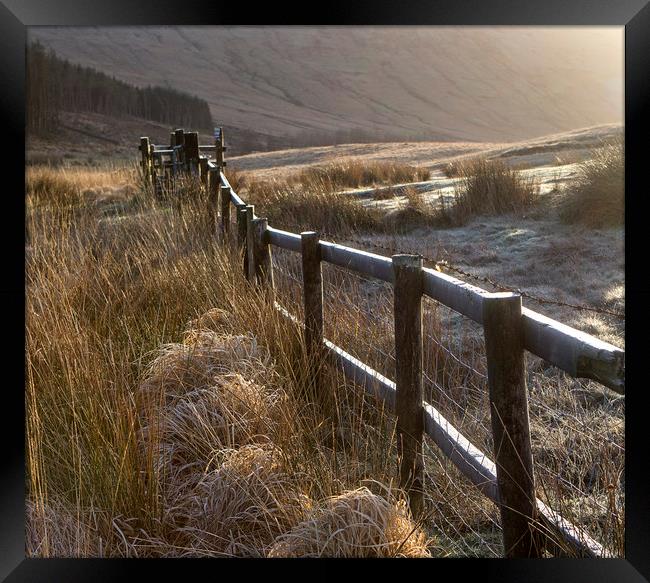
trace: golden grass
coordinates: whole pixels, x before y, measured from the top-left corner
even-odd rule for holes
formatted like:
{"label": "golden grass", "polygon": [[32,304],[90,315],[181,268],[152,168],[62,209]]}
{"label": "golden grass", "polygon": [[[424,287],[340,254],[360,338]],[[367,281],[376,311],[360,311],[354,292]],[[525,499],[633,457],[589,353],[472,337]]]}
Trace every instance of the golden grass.
{"label": "golden grass", "polygon": [[247,194],[248,202],[256,206],[256,214],[268,218],[269,223],[280,228],[297,232],[316,229],[323,234],[339,234],[372,229],[379,225],[380,213],[362,206],[351,196],[334,191],[315,183],[308,187],[288,181],[276,181],[254,182],[249,181]]}
{"label": "golden grass", "polygon": [[428,180],[431,172],[426,168],[386,161],[371,162],[353,159],[342,162],[334,162],[327,165],[310,167],[297,174],[294,179],[306,189],[322,190],[332,192],[346,188],[355,188],[375,185],[422,181]]}
{"label": "golden grass", "polygon": [[624,193],[625,187],[624,164],[624,148],[622,142],[614,142],[595,150],[592,157],[579,165],[578,174],[575,186],[565,191],[565,198],[560,208],[560,217],[564,222],[574,224],[582,224],[594,228],[621,226],[624,222]]}
{"label": "golden grass", "polygon": [[[389,488],[396,469],[394,421],[374,399],[359,393],[337,372],[323,367],[322,385],[315,386],[311,372],[324,364],[307,362],[300,330],[270,306],[267,297],[243,278],[239,257],[217,241],[206,215],[206,197],[196,190],[172,207],[155,202],[150,192],[137,190],[138,176],[124,170],[133,191],[124,188],[117,209],[111,201],[71,204],[64,194],[28,191],[28,223],[31,235],[27,264],[27,549],[29,556],[255,556],[290,554],[420,556],[432,551],[444,555],[489,555],[494,553],[494,508],[448,464],[429,457],[428,519],[416,527]],[[550,436],[545,405],[567,416],[564,439],[533,443],[546,470],[543,483],[556,506],[562,502],[571,519],[588,527],[620,555],[623,529],[619,480],[622,464],[622,432],[613,429],[599,445],[602,427],[622,423],[622,406],[609,400],[588,403],[565,377],[546,379],[534,371],[532,419],[536,436]],[[392,336],[388,292],[363,281],[326,273],[328,334],[343,347],[390,376]],[[432,346],[425,355],[427,372],[439,385],[434,403],[472,440],[488,452],[491,445],[481,432],[486,420],[485,388],[440,347]],[[457,343],[441,324],[441,314],[427,311],[425,329],[445,347]],[[589,492],[553,484],[554,467],[568,480],[582,477],[598,463]],[[65,181],[102,188],[112,185],[112,173],[77,178],[66,170]],[[470,341],[463,339],[459,356],[481,370],[481,355]],[[326,543],[319,533],[343,524],[355,527]],[[587,502],[600,499],[614,485],[614,502],[584,510]],[[329,392],[335,396],[335,411],[325,410],[318,399]],[[278,273],[278,297],[283,300],[288,289]],[[387,484],[369,494],[360,485]],[[58,170],[45,179],[57,185]]]}
{"label": "golden grass", "polygon": [[431,557],[429,547],[431,543],[423,531],[413,523],[404,500],[396,501],[373,493],[364,487],[326,499],[306,520],[278,538],[268,553],[268,557],[334,557],[357,558],[386,557]]}
{"label": "golden grass", "polygon": [[[344,162],[335,162],[327,165],[311,167],[280,180],[260,181],[246,180],[248,202],[256,206],[256,213],[269,219],[270,223],[282,228],[295,231],[316,230],[323,234],[340,235],[364,231],[381,231],[419,227],[423,222],[429,222],[430,211],[423,213],[421,204],[414,205],[415,199],[411,196],[408,207],[409,211],[390,221],[385,221],[380,211],[363,206],[353,196],[343,193],[345,189],[387,184],[428,180],[431,172],[425,168],[391,162],[366,162],[352,159]],[[394,197],[392,189],[383,191],[380,199]],[[414,189],[406,188],[407,194],[415,193]]]}
{"label": "golden grass", "polygon": [[265,446],[249,445],[234,450],[221,452],[222,462],[220,466],[202,476],[193,496],[187,498],[181,511],[186,525],[183,529],[184,535],[188,537],[188,545],[199,554],[260,557],[265,555],[277,537],[304,519],[312,503],[309,497],[300,491],[300,474],[286,464],[281,452],[270,445]]}
{"label": "golden grass", "polygon": [[522,211],[535,203],[539,194],[539,186],[532,177],[526,177],[500,160],[488,160],[481,158],[471,160],[460,164],[454,168],[453,175],[459,178],[458,182],[454,185],[454,203],[451,211],[452,221],[458,224],[462,224],[472,217],[478,215],[498,214]]}
{"label": "golden grass", "polygon": [[[276,536],[303,518],[302,514],[278,531],[279,516],[290,511],[286,499],[274,512],[261,506],[257,515],[250,507],[252,497],[261,497],[275,482],[301,505],[306,499],[301,489],[319,496],[333,494],[345,484],[339,455],[320,445],[322,437],[332,433],[308,398],[312,395],[299,334],[273,311],[232,265],[237,259],[218,246],[205,219],[205,199],[198,193],[172,208],[155,205],[150,193],[123,194],[123,213],[106,217],[101,205],[74,204],[73,212],[59,212],[70,203],[63,196],[28,191],[29,224],[32,235],[28,266],[27,335],[28,553],[39,556],[126,556],[264,554]],[[241,536],[234,543],[230,531],[217,535],[217,524],[242,524]],[[264,457],[275,443],[283,446],[267,465]],[[86,178],[65,176],[66,188]],[[95,187],[102,187],[106,178],[98,175]],[[279,476],[279,464],[292,470]],[[219,511],[220,500],[233,502]],[[245,332],[256,329],[257,338]]]}

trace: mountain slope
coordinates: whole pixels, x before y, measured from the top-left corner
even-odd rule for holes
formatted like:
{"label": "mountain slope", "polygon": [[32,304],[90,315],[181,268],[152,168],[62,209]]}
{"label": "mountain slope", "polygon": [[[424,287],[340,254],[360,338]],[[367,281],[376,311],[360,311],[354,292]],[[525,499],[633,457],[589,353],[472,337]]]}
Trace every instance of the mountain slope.
{"label": "mountain slope", "polygon": [[275,136],[341,132],[354,128],[380,137],[506,141],[522,139],[604,123],[622,123],[622,28],[577,29],[559,28],[320,27],[51,27],[30,29],[30,35],[69,60],[92,66],[136,85],[164,84],[206,98],[216,122]]}

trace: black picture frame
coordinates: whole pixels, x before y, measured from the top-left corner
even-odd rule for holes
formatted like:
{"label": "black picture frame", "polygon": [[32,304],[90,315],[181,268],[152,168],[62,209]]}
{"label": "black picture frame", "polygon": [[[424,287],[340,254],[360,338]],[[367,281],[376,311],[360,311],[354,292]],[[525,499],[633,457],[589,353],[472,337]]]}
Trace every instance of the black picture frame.
{"label": "black picture frame", "polygon": [[[536,560],[468,559],[398,562],[366,562],[363,567],[381,565],[382,572],[388,567],[424,567],[432,577],[452,576],[458,581],[474,577],[489,581],[641,582],[650,580],[650,498],[644,469],[648,461],[643,408],[644,339],[649,320],[643,303],[650,300],[650,286],[644,274],[645,219],[640,202],[647,180],[643,172],[650,100],[650,7],[647,0],[555,0],[519,2],[515,0],[448,0],[432,3],[421,1],[326,2],[320,12],[299,12],[298,6],[281,7],[274,3],[256,5],[254,10],[242,3],[153,0],[130,2],[126,0],[2,0],[0,7],[0,109],[4,121],[0,129],[5,147],[2,167],[3,181],[1,245],[3,252],[0,286],[3,327],[3,404],[2,476],[0,491],[0,575],[7,581],[106,581],[126,577],[192,577],[196,568],[207,568],[216,578],[223,568],[208,560],[66,559],[26,559],[24,551],[25,454],[24,419],[24,333],[24,201],[17,196],[24,183],[25,108],[24,101],[24,79],[26,27],[42,25],[134,25],[266,23],[284,24],[405,25],[613,25],[625,26],[625,99],[626,199],[625,244],[627,310],[635,316],[627,323],[626,342],[628,383],[626,429],[626,559],[552,559]],[[264,562],[264,569],[285,569],[296,564],[279,561]],[[8,188],[9,178],[14,179],[14,187]],[[313,563],[297,563],[312,569]]]}

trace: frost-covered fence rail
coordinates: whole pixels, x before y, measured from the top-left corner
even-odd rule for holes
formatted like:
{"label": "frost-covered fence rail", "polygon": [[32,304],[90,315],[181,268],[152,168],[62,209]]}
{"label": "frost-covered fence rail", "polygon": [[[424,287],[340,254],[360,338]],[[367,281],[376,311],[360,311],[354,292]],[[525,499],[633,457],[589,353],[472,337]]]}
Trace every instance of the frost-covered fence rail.
{"label": "frost-covered fence rail", "polygon": [[[347,377],[381,400],[398,416],[399,484],[408,492],[413,512],[419,513],[423,486],[422,435],[427,434],[467,479],[500,507],[505,554],[511,557],[537,557],[546,552],[596,557],[606,555],[602,546],[535,497],[524,356],[526,349],[573,376],[591,379],[617,392],[625,394],[624,351],[616,347],[521,306],[521,296],[513,293],[492,293],[435,270],[423,268],[419,256],[384,256],[318,239],[317,232],[297,234],[270,227],[266,219],[255,216],[254,209],[235,192],[224,174],[224,138],[222,128],[215,130],[215,145],[199,145],[197,133],[177,130],[170,135],[170,145],[158,146],[141,137],[142,170],[146,181],[155,187],[157,193],[171,185],[180,173],[197,176],[209,194],[209,210],[223,241],[235,241],[243,251],[246,278],[273,294],[274,282],[271,255],[273,246],[302,255],[304,322],[300,322],[274,299],[275,307],[304,328],[308,351],[324,350]],[[484,329],[495,461],[476,447],[422,397],[422,300],[425,295],[480,324]],[[386,377],[323,337],[323,289],[320,271],[322,261],[388,283],[394,287],[396,382]],[[231,205],[235,206],[236,237],[232,237]],[[214,160],[200,153],[214,150]]]}

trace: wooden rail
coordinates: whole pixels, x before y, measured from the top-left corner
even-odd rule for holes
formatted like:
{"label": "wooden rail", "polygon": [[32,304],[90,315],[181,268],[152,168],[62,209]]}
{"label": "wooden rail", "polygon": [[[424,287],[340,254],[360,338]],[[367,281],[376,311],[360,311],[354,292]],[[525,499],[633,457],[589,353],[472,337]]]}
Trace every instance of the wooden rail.
{"label": "wooden rail", "polygon": [[[571,553],[594,557],[606,556],[602,546],[536,498],[532,459],[523,353],[525,349],[575,377],[591,379],[617,392],[625,394],[625,370],[623,350],[524,307],[518,294],[491,293],[433,269],[423,268],[417,256],[388,257],[318,239],[317,233],[297,234],[273,228],[236,194],[223,172],[223,130],[215,131],[215,146],[198,146],[198,135],[177,130],[172,136],[172,148],[161,147],[159,160],[170,151],[174,159],[170,164],[172,175],[179,170],[212,177],[203,183],[212,190],[210,213],[220,206],[222,237],[230,237],[230,205],[235,205],[239,246],[244,248],[244,269],[249,280],[272,290],[274,285],[271,252],[272,246],[302,254],[306,323],[300,322],[275,300],[276,309],[305,329],[309,352],[315,352],[314,344],[322,344],[332,363],[341,368],[345,376],[375,396],[397,415],[400,462],[400,484],[408,495],[414,515],[420,512],[422,494],[421,435],[428,435],[452,464],[501,510],[504,546],[508,557],[540,557],[544,550],[557,554]],[[421,336],[421,296],[428,296],[483,326],[485,333],[489,391],[496,463],[477,448],[422,397]],[[397,382],[388,379],[322,336],[323,305],[320,263],[325,262],[395,286],[396,362]],[[141,138],[142,169],[147,182],[156,182],[155,148],[147,138]],[[205,158],[199,151],[215,149],[215,161]],[[212,199],[221,197],[221,205]]]}
{"label": "wooden rail", "polygon": [[[624,371],[624,351],[612,345],[524,307],[521,316],[524,333],[524,346],[527,350],[566,372],[572,376],[594,380],[621,394],[625,394]],[[490,292],[429,268],[423,268],[423,294],[482,325],[484,299],[493,296]],[[320,240],[321,256],[323,261],[390,283],[394,283],[391,258]],[[273,246],[300,253],[300,235],[269,227],[266,235]]]}

